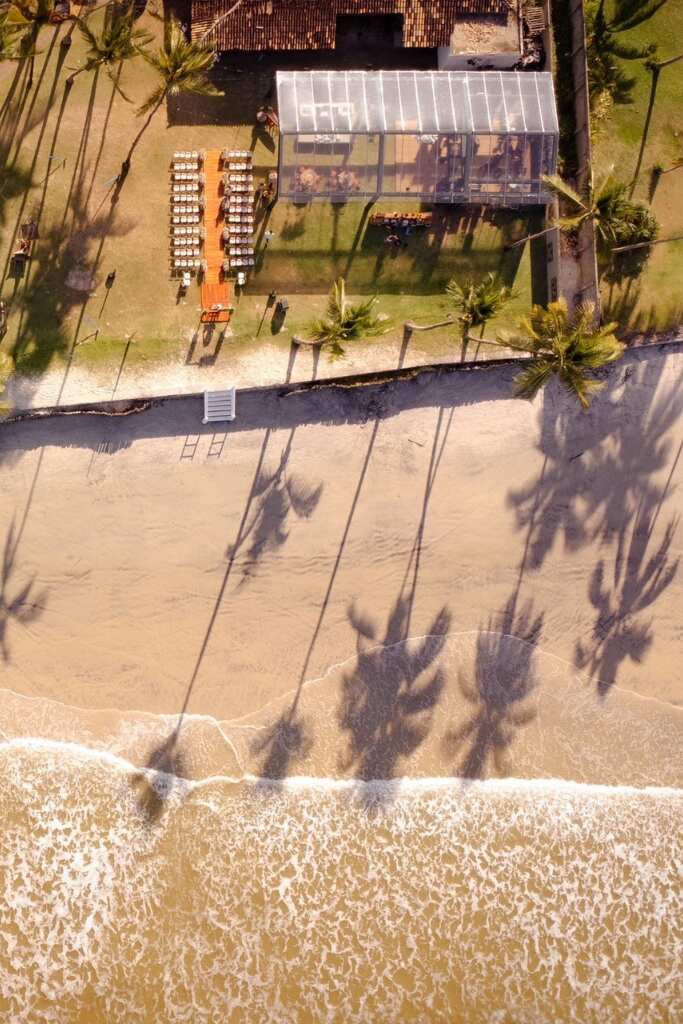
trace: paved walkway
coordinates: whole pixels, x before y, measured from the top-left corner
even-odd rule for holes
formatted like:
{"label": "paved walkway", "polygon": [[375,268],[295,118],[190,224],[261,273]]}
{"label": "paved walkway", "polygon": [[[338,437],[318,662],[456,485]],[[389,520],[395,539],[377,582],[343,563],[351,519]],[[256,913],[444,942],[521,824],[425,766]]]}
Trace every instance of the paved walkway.
{"label": "paved walkway", "polygon": [[224,255],[222,239],[223,219],[221,212],[222,188],[222,174],[220,166],[220,150],[208,150],[204,163],[205,185],[205,196],[204,225],[205,229],[204,256],[207,262],[207,267],[201,287],[202,308],[206,310],[217,304],[228,305],[230,298],[230,288],[223,276],[222,266]]}

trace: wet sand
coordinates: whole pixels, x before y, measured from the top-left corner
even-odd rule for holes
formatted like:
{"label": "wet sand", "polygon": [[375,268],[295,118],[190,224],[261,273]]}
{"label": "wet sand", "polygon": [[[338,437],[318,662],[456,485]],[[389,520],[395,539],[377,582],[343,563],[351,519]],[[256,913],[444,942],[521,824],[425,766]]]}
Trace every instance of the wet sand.
{"label": "wet sand", "polygon": [[[143,738],[121,745],[124,756],[145,756],[184,708],[205,750],[204,766],[278,774],[299,769],[330,774],[330,757],[313,755],[317,736],[284,735],[310,681],[326,676],[333,681],[315,701],[330,706],[319,722],[318,750],[334,748],[338,774],[488,775],[515,772],[513,753],[528,729],[538,729],[535,685],[520,680],[533,657],[551,657],[558,676],[602,722],[613,703],[648,698],[646,718],[679,724],[683,706],[680,549],[683,354],[631,354],[608,375],[606,390],[585,415],[552,388],[534,404],[509,399],[510,368],[437,375],[356,391],[321,390],[295,395],[246,393],[228,430],[201,425],[201,403],[187,398],[123,419],[84,417],[2,426],[0,458],[4,469],[0,511],[5,541],[2,614],[3,686],[17,696],[5,701],[0,727],[7,736],[31,734],[72,740],[90,730],[94,742],[121,732]],[[420,704],[418,735],[373,768],[352,717],[366,713],[376,694],[395,718],[388,729],[410,728],[410,702]],[[462,663],[441,641],[429,641],[393,691],[382,691],[383,661],[367,652],[429,635],[461,637]],[[497,714],[505,740],[506,763],[497,769],[487,749],[470,753],[471,733],[450,746],[445,740],[476,718],[478,703],[486,730]],[[517,638],[518,679],[503,677],[498,687],[472,681],[470,667],[509,668],[511,650],[497,636]],[[260,732],[260,747],[228,734],[235,720]],[[553,751],[535,757],[536,774],[554,775]],[[558,763],[559,774],[581,779],[581,772]],[[274,728],[286,763],[272,754]]]}

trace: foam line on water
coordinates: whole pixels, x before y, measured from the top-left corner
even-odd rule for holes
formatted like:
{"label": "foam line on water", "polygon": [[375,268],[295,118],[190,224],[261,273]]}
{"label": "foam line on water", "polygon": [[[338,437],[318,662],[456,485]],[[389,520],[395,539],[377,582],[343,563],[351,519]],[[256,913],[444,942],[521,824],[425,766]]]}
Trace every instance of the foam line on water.
{"label": "foam line on water", "polygon": [[[303,789],[333,792],[352,792],[365,789],[388,789],[395,793],[421,793],[460,790],[464,793],[513,793],[524,792],[542,794],[562,792],[598,795],[665,796],[680,798],[683,794],[683,789],[672,787],[656,787],[612,786],[551,778],[511,778],[474,780],[455,776],[419,778],[404,777],[393,779],[359,780],[293,775],[281,780],[271,780],[248,773],[240,776],[214,775],[198,780],[181,780],[186,791],[197,790],[217,784],[238,785],[246,783],[265,789],[295,791]],[[0,752],[7,749],[60,753],[82,759],[99,762],[126,773],[140,773],[140,768],[124,758],[107,751],[74,743],[30,737],[22,737],[0,743]],[[144,769],[150,776],[175,777],[166,772]]]}

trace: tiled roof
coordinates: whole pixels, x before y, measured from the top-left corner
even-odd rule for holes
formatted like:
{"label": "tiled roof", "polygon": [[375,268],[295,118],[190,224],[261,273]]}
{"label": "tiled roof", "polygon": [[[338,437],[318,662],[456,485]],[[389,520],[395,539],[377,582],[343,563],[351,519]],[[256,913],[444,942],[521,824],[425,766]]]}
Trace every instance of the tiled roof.
{"label": "tiled roof", "polygon": [[217,21],[212,37],[220,50],[297,50],[334,48],[337,15],[404,15],[404,47],[432,47],[448,45],[457,18],[477,16],[506,17],[515,0],[240,0],[192,0],[192,38],[200,37]]}

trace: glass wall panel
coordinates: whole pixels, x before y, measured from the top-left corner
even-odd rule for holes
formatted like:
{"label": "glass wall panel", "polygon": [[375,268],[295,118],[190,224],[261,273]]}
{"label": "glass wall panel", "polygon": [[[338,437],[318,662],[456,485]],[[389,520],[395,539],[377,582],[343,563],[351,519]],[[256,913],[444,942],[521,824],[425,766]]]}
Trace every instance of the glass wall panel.
{"label": "glass wall panel", "polygon": [[500,134],[485,135],[481,134],[473,136],[470,177],[471,181],[489,181],[504,180],[506,176],[507,144],[507,136]]}
{"label": "glass wall panel", "polygon": [[485,84],[488,107],[490,129],[493,131],[507,131],[507,117],[506,108],[503,96],[503,89],[501,81],[501,76],[495,75],[485,75]]}
{"label": "glass wall panel", "polygon": [[541,132],[544,128],[535,75],[532,73],[527,75],[520,75],[518,79],[524,106],[525,131],[530,132]]}
{"label": "glass wall panel", "polygon": [[531,180],[531,157],[528,137],[523,134],[509,136],[507,142],[508,159],[507,164],[507,177],[510,182],[527,183]]}
{"label": "glass wall panel", "polygon": [[385,154],[383,192],[410,195],[418,195],[426,192],[433,194],[436,185],[437,169],[437,155],[436,136],[422,136],[411,134],[394,134],[385,138]]}
{"label": "glass wall panel", "polygon": [[436,195],[438,200],[447,201],[451,196],[463,194],[465,185],[465,167],[466,137],[457,135],[440,135],[438,141]]}
{"label": "glass wall panel", "polygon": [[379,136],[338,133],[285,137],[282,142],[282,171],[281,188],[283,192],[307,198],[337,196],[357,197],[376,194],[379,156]]}
{"label": "glass wall panel", "polygon": [[281,136],[280,141],[280,171],[279,190],[285,193],[290,194],[294,192],[296,184],[298,164],[297,149],[297,136]]}

